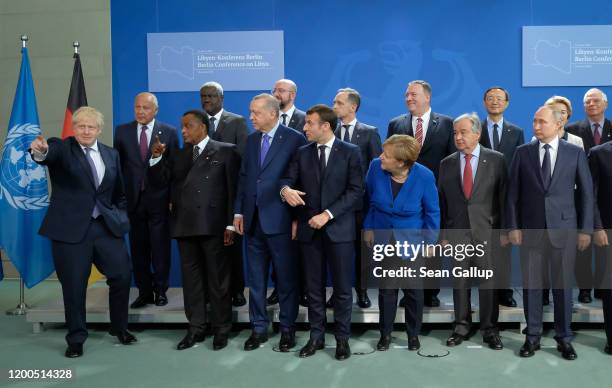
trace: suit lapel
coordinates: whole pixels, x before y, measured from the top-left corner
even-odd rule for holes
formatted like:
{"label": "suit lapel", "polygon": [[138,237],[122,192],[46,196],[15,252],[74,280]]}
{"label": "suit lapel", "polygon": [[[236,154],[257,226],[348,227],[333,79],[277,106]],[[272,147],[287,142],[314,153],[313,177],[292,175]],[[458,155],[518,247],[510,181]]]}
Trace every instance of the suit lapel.
{"label": "suit lapel", "polygon": [[356,145],[360,144],[362,140],[361,138],[363,133],[363,129],[360,124],[359,122],[356,122],[354,129],[353,134],[351,138],[351,143]]}
{"label": "suit lapel", "polygon": [[[271,161],[282,147],[286,139],[283,131],[279,125],[279,127],[272,141],[272,143],[267,153],[262,165],[261,164],[260,172],[264,170],[270,163]],[[261,141],[260,144],[259,148],[261,148]],[[261,135],[259,138],[261,139]]]}
{"label": "suit lapel", "polygon": [[324,173],[324,178],[323,176],[322,182],[325,182],[328,176],[329,176],[330,166],[331,166],[335,163],[337,158],[338,158],[339,148],[339,142],[335,139],[334,142],[331,148],[329,156],[327,161],[326,166]]}
{"label": "suit lapel", "polygon": [[98,142],[98,150],[100,153],[101,158],[105,166],[105,172],[98,188],[98,190],[104,185],[109,183],[109,171],[112,171],[113,167],[113,159],[111,158],[110,151],[103,146]]}
{"label": "suit lapel", "polygon": [[456,182],[453,183],[456,184],[458,188],[460,193],[464,194],[462,182],[461,165],[461,161],[462,153],[458,151],[456,157],[451,160],[455,164],[450,167],[457,173],[453,175],[456,177],[452,179]]}
{"label": "suit lapel", "polygon": [[127,135],[128,137],[127,142],[128,140],[128,147],[132,148],[134,150],[134,154],[138,160],[142,163],[142,159],[140,158],[140,154],[139,137],[140,135],[138,131],[138,124],[135,120],[134,123],[132,127],[134,132],[130,131]]}
{"label": "suit lapel", "polygon": [[481,181],[486,177],[490,175],[487,174],[489,168],[489,164],[487,160],[486,151],[484,152],[483,148],[481,147],[480,153],[477,166],[476,175],[474,178],[474,182],[472,192],[472,198],[478,189]]}
{"label": "suit lapel", "polygon": [[536,167],[536,175],[538,176],[539,182],[542,188],[546,191],[544,187],[541,171],[541,166],[539,156],[539,141],[535,140],[530,145],[528,153],[531,160],[531,164]]}
{"label": "suit lapel", "polygon": [[314,169],[315,171],[315,175],[318,183],[320,184],[322,179],[321,178],[319,167],[318,145],[315,141],[314,141],[312,144],[312,152],[310,153],[312,160],[312,165],[316,167]]}
{"label": "suit lapel", "polygon": [[569,164],[565,161],[566,157],[566,145],[565,141],[559,140],[555,164],[553,170],[550,185],[549,187],[553,187],[561,172],[562,168],[561,166],[566,166]]}
{"label": "suit lapel", "polygon": [[435,135],[436,130],[437,132],[438,117],[432,112],[430,116],[430,120],[428,125],[427,132],[423,141],[423,145],[422,148],[421,153],[430,145],[432,141],[431,139],[436,136]]}
{"label": "suit lapel", "polygon": [[412,114],[408,114],[404,117],[405,123],[405,125],[407,130],[407,134],[414,137],[414,132],[412,126]]}
{"label": "suit lapel", "polygon": [[487,148],[492,148],[489,136],[488,127],[488,122],[486,118],[482,123],[481,134],[481,142],[480,140],[481,145]]}
{"label": "suit lapel", "polygon": [[85,172],[89,179],[93,187],[95,188],[95,182],[91,168],[86,158],[85,153],[77,141],[73,137],[72,146],[72,150],[75,156],[80,163]]}

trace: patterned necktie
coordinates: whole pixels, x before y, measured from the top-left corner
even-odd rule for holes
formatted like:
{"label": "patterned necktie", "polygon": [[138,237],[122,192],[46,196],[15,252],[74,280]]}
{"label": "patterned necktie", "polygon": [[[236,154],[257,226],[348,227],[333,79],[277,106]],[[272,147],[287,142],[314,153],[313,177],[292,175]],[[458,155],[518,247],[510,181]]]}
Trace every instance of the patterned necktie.
{"label": "patterned necktie", "polygon": [[423,121],[421,117],[418,117],[417,120],[417,124],[416,128],[415,137],[420,146],[421,145],[423,144],[423,124],[422,126]]}
{"label": "patterned necktie", "polygon": [[[86,159],[90,167],[91,172],[93,176],[95,188],[98,189],[100,183],[96,167],[94,162],[90,154],[92,150],[92,148],[88,147],[85,148],[86,154]],[[97,200],[92,212],[92,216],[93,218],[97,218],[100,214],[100,212],[97,205]]]}
{"label": "patterned necktie", "polygon": [[325,153],[325,150],[326,146],[324,145],[320,145],[318,146],[319,150],[319,169],[321,173],[321,175],[322,177],[326,167]]}
{"label": "patterned necktie", "polygon": [[270,146],[270,136],[267,134],[263,134],[263,139],[261,144],[260,159],[260,166],[263,165],[266,156],[269,150]]}
{"label": "patterned necktie", "polygon": [[197,145],[193,147],[192,162],[195,163],[200,154],[200,152],[199,145],[198,147]]}
{"label": "patterned necktie", "polygon": [[499,150],[499,141],[500,143],[498,128],[498,124],[494,124],[493,127],[493,149],[497,151]]}
{"label": "patterned necktie", "polygon": [[209,118],[210,126],[209,131],[209,135],[211,135],[211,136],[215,133],[216,129],[215,123],[216,119],[214,116],[212,116]]}
{"label": "patterned necktie", "polygon": [[463,189],[465,198],[469,200],[471,198],[473,186],[473,174],[472,169],[471,162],[472,154],[465,154],[465,164],[463,176]]}
{"label": "patterned necktie", "polygon": [[282,125],[286,126],[287,124],[286,120],[288,116],[286,113],[284,113],[281,115],[282,119]]}
{"label": "patterned necktie", "polygon": [[140,154],[142,162],[146,161],[149,149],[148,145],[147,136],[146,132],[148,128],[146,125],[142,125],[139,141]]}
{"label": "patterned necktie", "polygon": [[543,183],[545,189],[548,189],[551,181],[551,160],[549,150],[552,147],[548,144],[545,144],[543,147],[545,151],[542,163],[541,170]]}
{"label": "patterned necktie", "polygon": [[600,145],[601,141],[601,134],[599,129],[600,127],[599,123],[594,123],[593,126],[594,127],[593,136],[595,145]]}
{"label": "patterned necktie", "polygon": [[350,125],[346,124],[341,126],[343,127],[345,132],[344,131],[343,141],[348,142],[350,142],[350,135],[349,128],[350,130]]}

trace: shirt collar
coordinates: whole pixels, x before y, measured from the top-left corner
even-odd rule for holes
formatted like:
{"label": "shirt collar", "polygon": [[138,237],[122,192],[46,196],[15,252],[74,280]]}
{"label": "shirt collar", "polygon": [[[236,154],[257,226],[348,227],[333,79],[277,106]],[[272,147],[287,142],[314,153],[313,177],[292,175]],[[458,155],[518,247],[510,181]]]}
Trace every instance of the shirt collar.
{"label": "shirt collar", "polygon": [[208,135],[201,141],[193,147],[198,146],[199,148],[200,153],[204,150],[209,140],[210,139]]}
{"label": "shirt collar", "polygon": [[[549,143],[548,143],[553,150],[558,150],[559,138],[558,136],[555,136],[553,140]],[[544,144],[547,144],[540,141],[539,142],[539,147],[540,149],[543,148]]]}
{"label": "shirt collar", "polygon": [[282,114],[286,114],[288,118],[291,118],[293,114],[296,109],[295,105],[291,105],[293,106],[285,112],[283,112],[281,111],[279,116],[282,121]]}
{"label": "shirt collar", "polygon": [[277,122],[275,126],[269,132],[265,133],[262,132],[262,139],[264,134],[265,135],[267,134],[271,139],[271,141],[274,137],[276,132],[279,127],[279,122]]}
{"label": "shirt collar", "polygon": [[600,131],[603,131],[603,129],[605,121],[605,117],[600,121],[596,122],[589,119],[588,119],[589,121],[591,130],[593,130],[593,125],[598,122]]}
{"label": "shirt collar", "polygon": [[345,125],[349,125],[354,128],[357,122],[357,118],[355,117],[353,120],[347,123],[345,123],[341,121],[341,126]]}
{"label": "shirt collar", "polygon": [[[471,153],[472,157],[478,159],[480,154],[481,148],[480,149],[480,144],[477,144],[473,151]],[[463,152],[461,153],[465,156],[466,154]]]}
{"label": "shirt collar", "polygon": [[331,149],[333,147],[334,141],[337,139],[334,137],[332,137],[327,143],[323,144],[317,144],[317,148],[322,145],[324,145],[328,148]]}
{"label": "shirt collar", "polygon": [[[146,124],[147,128],[147,131],[152,131],[153,127],[154,129],[155,122],[155,118],[150,121],[150,122]],[[137,126],[139,133],[144,125],[140,123],[138,123]]]}
{"label": "shirt collar", "polygon": [[218,113],[212,116],[207,113],[207,114],[209,118],[214,117],[215,119],[215,126],[219,123],[221,116],[224,111],[223,107]]}
{"label": "shirt collar", "polygon": [[90,148],[92,150],[96,152],[99,152],[97,139],[92,146],[83,146],[83,145],[79,143],[80,146],[84,152],[86,152],[86,148]]}
{"label": "shirt collar", "polygon": [[431,111],[431,107],[422,115],[421,116],[413,115],[413,119],[416,120],[420,116],[423,121],[424,122],[428,122],[430,118],[432,110]]}
{"label": "shirt collar", "polygon": [[489,129],[493,129],[494,124],[497,124],[499,129],[502,129],[503,127],[503,120],[504,122],[503,116],[501,117],[499,121],[495,122],[488,116],[487,117],[487,126]]}

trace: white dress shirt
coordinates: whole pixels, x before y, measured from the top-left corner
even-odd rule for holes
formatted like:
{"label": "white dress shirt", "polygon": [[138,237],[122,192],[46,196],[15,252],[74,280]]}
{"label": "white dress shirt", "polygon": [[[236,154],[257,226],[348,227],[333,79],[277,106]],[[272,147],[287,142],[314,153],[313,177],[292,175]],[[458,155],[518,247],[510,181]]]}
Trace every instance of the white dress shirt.
{"label": "white dress shirt", "polygon": [[[147,149],[150,143],[151,145],[151,139],[155,122],[155,119],[152,119],[147,125],[146,123],[147,129],[145,132],[147,137]],[[144,125],[138,122],[137,127],[137,135],[136,133],[137,139],[137,143],[140,144],[140,136],[142,128]]]}
{"label": "white dress shirt", "polygon": [[[559,144],[559,139],[556,135],[555,138],[548,144],[550,145],[549,152],[551,168],[551,178],[554,171],[558,150]],[[545,153],[544,145],[547,144],[540,141],[539,144],[539,158],[540,166],[542,166],[543,160]]]}
{"label": "white dress shirt", "polygon": [[347,128],[342,127],[342,126],[347,125],[349,125],[348,132],[349,130],[349,139],[353,140],[352,139],[357,120],[355,117],[351,122],[347,123],[345,123],[341,122],[341,137],[339,138],[342,140],[344,140],[345,133],[347,129]]}
{"label": "white dress shirt", "polygon": [[[429,110],[423,114],[420,118],[422,119],[423,134],[422,141],[424,142],[426,137],[427,131],[431,116],[431,108],[429,108]],[[413,133],[416,139],[416,130],[418,122],[417,121],[420,116],[412,115],[412,125]]]}

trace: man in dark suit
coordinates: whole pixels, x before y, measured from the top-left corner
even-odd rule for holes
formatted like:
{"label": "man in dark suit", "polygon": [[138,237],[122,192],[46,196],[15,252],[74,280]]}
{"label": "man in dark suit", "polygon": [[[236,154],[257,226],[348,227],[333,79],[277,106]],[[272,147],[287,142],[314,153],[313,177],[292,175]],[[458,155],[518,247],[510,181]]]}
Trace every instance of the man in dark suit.
{"label": "man in dark suit", "polygon": [[[223,106],[224,100],[224,94],[222,86],[216,82],[207,82],[201,87],[200,92],[201,104],[207,115],[210,123],[210,138],[216,141],[234,144],[237,146],[238,153],[242,156],[245,148],[248,131],[246,120],[240,115],[224,110]],[[230,292],[232,296],[232,304],[237,307],[247,304],[243,293],[245,284],[244,279],[242,237],[236,236],[235,244],[225,248],[228,252],[227,255],[231,263],[231,273]]]}
{"label": "man in dark suit", "polygon": [[52,185],[52,194],[49,208],[38,233],[52,240],[52,251],[56,272],[62,287],[66,323],[68,330],[66,338],[68,345],[64,356],[71,358],[82,356],[84,343],[88,335],[86,324],[86,291],[92,263],[106,276],[109,287],[109,300],[111,327],[109,334],[117,337],[122,344],[131,344],[137,339],[127,331],[130,281],[130,262],[123,238],[130,228],[126,210],[126,203],[118,153],[113,149],[97,141],[103,126],[103,115],[93,107],[83,107],[74,112],[72,121],[74,136],[63,140],[52,138],[47,142],[41,135],[31,143],[32,158],[38,163],[48,167]]}
{"label": "man in dark suit", "polygon": [[127,200],[130,223],[130,248],[135,282],[139,290],[139,297],[131,304],[131,308],[140,308],[152,303],[162,307],[168,303],[167,294],[170,264],[170,236],[168,219],[169,193],[168,187],[153,188],[148,184],[147,173],[150,156],[150,147],[155,137],[159,137],[161,142],[167,145],[167,152],[170,157],[178,147],[178,140],[176,128],[155,119],[159,108],[155,94],[144,92],[136,96],[134,105],[135,121],[117,126],[114,135],[114,147],[119,153]]}
{"label": "man in dark suit", "polygon": [[[487,118],[482,123],[482,133],[480,137],[480,144],[485,147],[501,152],[504,156],[507,169],[512,161],[516,148],[524,143],[524,130],[505,119],[503,115],[509,104],[509,93],[503,88],[499,86],[493,86],[486,90],[483,98],[485,108],[487,112]],[[504,240],[504,245],[496,249],[496,260],[501,273],[508,275],[508,286],[510,280],[512,263],[511,258],[512,246]],[[516,301],[513,297],[513,290],[509,286],[502,289],[498,290],[498,294],[499,304],[509,307],[517,307]]]}
{"label": "man in dark suit", "polygon": [[234,234],[232,230],[233,208],[240,159],[235,145],[214,141],[208,135],[208,118],[202,111],[194,110],[185,113],[182,118],[182,134],[186,145],[182,150],[175,152],[171,158],[165,155],[166,147],[157,137],[152,149],[152,157],[150,161],[149,178],[152,184],[164,187],[169,185],[171,190],[171,236],[177,240],[181,259],[184,301],[186,316],[189,322],[188,334],[177,345],[178,350],[187,349],[204,340],[204,331],[207,315],[205,295],[209,297],[211,308],[211,324],[214,332],[213,349],[218,350],[226,347],[232,321],[231,298],[229,293],[230,269],[224,247],[234,243]]}
{"label": "man in dark suit", "polygon": [[[504,158],[501,153],[480,146],[481,124],[477,114],[463,114],[454,120],[454,139],[458,151],[444,159],[440,165],[438,185],[440,201],[442,238],[452,243],[487,244],[487,250],[484,257],[474,257],[452,263],[457,267],[465,268],[476,267],[483,269],[494,269],[494,253],[499,245],[499,232],[504,205],[507,174]],[[480,282],[479,299],[480,328],[485,343],[495,351],[503,348],[497,325],[499,310],[494,280]],[[446,342],[448,346],[456,346],[469,336],[472,328],[470,294],[471,280],[477,281],[479,279],[456,278],[453,293],[455,315],[453,332]]]}
{"label": "man in dark suit", "polygon": [[[349,143],[357,145],[360,149],[361,154],[362,170],[364,174],[364,180],[371,161],[375,158],[379,157],[382,152],[382,148],[380,136],[376,127],[363,123],[359,122],[356,117],[356,113],[360,106],[361,97],[357,90],[350,88],[338,89],[338,92],[334,99],[333,109],[339,119],[339,121],[334,133],[337,138]],[[363,207],[360,207],[355,213],[356,217],[355,262],[355,289],[357,297],[357,304],[362,308],[367,308],[372,305],[367,293],[367,279],[368,275],[362,267],[362,244],[361,232],[363,223]],[[328,308],[333,307],[333,294],[327,303]]]}
{"label": "man in dark suit", "polygon": [[[295,102],[297,91],[297,85],[292,80],[286,79],[281,79],[276,82],[272,91],[272,95],[279,101],[280,111],[278,120],[281,125],[297,130],[302,133],[305,120],[305,113],[295,107]],[[299,291],[300,304],[307,307],[307,302],[305,286],[306,281],[303,276],[303,261],[301,256],[299,257],[298,278],[300,284]],[[278,290],[275,288],[267,299],[267,305],[274,305],[279,303]],[[277,283],[276,272],[273,265],[271,277],[275,284]],[[297,249],[298,253],[299,256],[299,249]]]}
{"label": "man in dark suit", "polygon": [[612,251],[610,247],[610,232],[612,229],[612,203],[609,198],[612,198],[612,142],[593,147],[590,151],[589,156],[589,163],[593,180],[594,198],[595,203],[594,210],[594,228],[593,241],[596,246],[602,251],[601,255],[606,258],[605,272],[602,277],[602,282],[595,286],[601,289],[602,297],[602,303],[604,318],[604,324],[607,341],[604,351],[608,354],[612,354],[612,271],[610,267],[610,263],[612,259]]}
{"label": "man in dark suit", "polygon": [[[431,110],[431,101],[432,91],[431,86],[428,82],[421,80],[414,80],[409,83],[405,95],[405,100],[409,113],[398,116],[391,120],[388,126],[387,138],[395,134],[407,134],[416,138],[421,146],[421,150],[417,162],[424,165],[432,171],[437,181],[439,167],[441,160],[456,151],[453,138],[453,126],[451,117],[436,113]],[[438,298],[439,289],[426,289],[424,302],[427,307],[437,307],[441,304]],[[400,307],[406,305],[403,297],[400,302]]]}
{"label": "man in dark suit", "polygon": [[307,143],[306,139],[298,132],[278,123],[279,103],[273,95],[261,94],[252,99],[250,106],[250,118],[256,131],[248,137],[244,160],[240,170],[237,195],[234,210],[234,226],[239,234],[246,234],[247,254],[247,271],[249,282],[249,314],[253,332],[244,345],[244,349],[248,351],[258,349],[261,343],[266,342],[269,321],[266,303],[267,282],[271,262],[277,272],[277,287],[280,305],[279,317],[281,336],[279,347],[280,351],[287,352],[295,345],[295,321],[298,311],[298,259],[291,240],[291,209],[278,195],[279,182],[298,148]]}
{"label": "man in dark suit", "polygon": [[547,262],[550,266],[554,304],[555,338],[558,344],[557,348],[565,359],[572,360],[578,357],[571,344],[571,300],[576,247],[580,250],[586,249],[590,243],[590,235],[593,229],[593,195],[591,177],[586,156],[579,147],[568,143],[557,136],[562,124],[561,113],[548,106],[543,106],[536,111],[533,122],[534,133],[537,139],[517,148],[509,173],[505,222],[512,245],[521,245],[521,265],[524,291],[523,295],[525,314],[527,323],[526,340],[520,351],[520,357],[530,357],[539,349],[542,332],[542,289],[550,286],[543,283],[543,272],[549,270]]}
{"label": "man in dark suit", "polygon": [[[603,144],[612,140],[612,122],[605,117],[605,112],[608,106],[607,96],[604,92],[596,88],[591,88],[585,94],[583,100],[585,113],[587,117],[583,120],[574,122],[566,126],[566,131],[580,137],[583,142],[585,152],[588,154],[591,148],[598,145]],[[578,299],[581,303],[592,303],[591,292],[594,284],[599,283],[605,267],[605,257],[599,249],[595,248],[595,271],[593,271],[592,260],[592,249],[585,250],[584,252],[578,253],[576,271],[576,277],[578,285],[580,289]],[[595,289],[595,297],[601,297],[599,290]]]}
{"label": "man in dark suit", "polygon": [[300,350],[300,358],[314,355],[316,351],[324,348],[326,319],[325,294],[327,263],[330,265],[334,292],[334,313],[336,328],[336,359],[343,360],[351,356],[349,344],[352,300],[352,287],[355,228],[354,212],[362,201],[363,187],[359,147],[336,139],[333,132],[337,125],[337,117],[330,107],[323,105],[315,105],[307,111],[304,130],[310,143],[298,149],[280,186],[282,198],[297,210],[297,236],[303,256],[307,258],[306,271],[309,306],[308,317],[311,329],[309,342]]}

